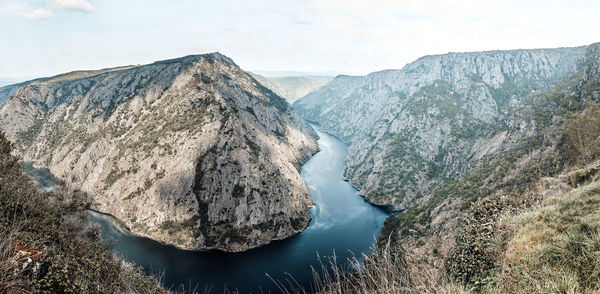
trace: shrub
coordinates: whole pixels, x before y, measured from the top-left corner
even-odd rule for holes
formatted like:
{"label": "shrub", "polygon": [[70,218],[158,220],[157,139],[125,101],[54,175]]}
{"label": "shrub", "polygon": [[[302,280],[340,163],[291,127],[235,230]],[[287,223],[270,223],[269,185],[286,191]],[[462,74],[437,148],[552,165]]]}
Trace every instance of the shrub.
{"label": "shrub", "polygon": [[[166,293],[155,278],[144,275],[142,269],[132,267],[103,247],[98,231],[85,222],[86,212],[90,202],[85,193],[59,188],[50,193],[42,193],[31,180],[23,174],[19,160],[11,154],[14,145],[7,140],[3,133],[0,133],[0,293]],[[19,251],[30,252],[33,260],[23,268],[27,259],[19,259]]]}
{"label": "shrub", "polygon": [[591,179],[592,175],[588,169],[584,168],[585,169],[579,169],[571,172],[567,174],[567,182],[573,187],[577,187],[587,181]]}
{"label": "shrub", "polygon": [[502,213],[513,205],[513,201],[509,198],[496,193],[495,195],[482,199],[472,204],[462,220],[462,226],[456,237],[456,244],[450,252],[447,258],[445,266],[449,276],[465,285],[470,284],[476,289],[480,289],[483,285],[487,284],[492,276],[494,271],[499,265],[504,246],[498,243],[498,236],[502,231],[498,226],[496,220]]}
{"label": "shrub", "polygon": [[594,102],[590,102],[583,112],[574,114],[570,118],[565,124],[565,139],[564,146],[566,155],[572,164],[586,164],[591,162],[600,156],[600,105]]}

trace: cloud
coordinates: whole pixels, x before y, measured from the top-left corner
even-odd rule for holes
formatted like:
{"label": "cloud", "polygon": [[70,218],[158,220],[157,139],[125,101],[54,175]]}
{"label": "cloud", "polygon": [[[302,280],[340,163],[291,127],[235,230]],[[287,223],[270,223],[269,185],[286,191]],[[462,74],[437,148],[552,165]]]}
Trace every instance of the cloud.
{"label": "cloud", "polygon": [[86,0],[46,0],[46,8],[33,8],[27,3],[10,3],[0,6],[0,15],[8,15],[25,17],[31,19],[46,19],[54,17],[54,10],[65,10],[90,13],[94,11],[94,7]]}
{"label": "cloud", "polygon": [[38,8],[26,13],[24,16],[31,19],[44,19],[49,18],[54,16],[53,12],[47,9],[42,8]]}
{"label": "cloud", "polygon": [[48,6],[57,9],[76,11],[90,13],[94,11],[94,7],[86,0],[47,0]]}
{"label": "cloud", "polygon": [[0,14],[9,15],[20,16],[25,17],[31,19],[45,19],[50,18],[54,16],[53,12],[47,9],[43,8],[37,8],[35,9],[27,4],[20,3],[22,4],[8,4],[4,6],[0,7]]}

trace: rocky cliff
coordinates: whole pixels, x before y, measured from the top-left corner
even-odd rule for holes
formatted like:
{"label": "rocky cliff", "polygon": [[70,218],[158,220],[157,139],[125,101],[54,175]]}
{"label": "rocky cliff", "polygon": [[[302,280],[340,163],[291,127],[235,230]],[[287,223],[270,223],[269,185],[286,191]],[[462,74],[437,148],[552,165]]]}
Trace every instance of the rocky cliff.
{"label": "rocky cliff", "polygon": [[423,57],[399,70],[387,70],[359,77],[339,76],[320,90],[312,93],[294,103],[294,109],[307,120],[318,123],[325,129],[350,144],[347,164],[346,177],[373,203],[390,205],[399,209],[427,203],[432,189],[442,182],[460,175],[489,156],[498,153],[534,132],[536,123],[524,115],[534,94],[544,91],[564,77],[574,72],[585,51],[585,47],[572,48],[455,53]]}
{"label": "rocky cliff", "polygon": [[[533,274],[543,272],[542,267],[552,267],[551,274],[564,275],[563,267],[576,274],[574,282],[559,285],[564,289],[572,289],[576,292],[585,292],[592,288],[586,281],[594,280],[584,269],[596,265],[577,266],[577,257],[582,251],[580,247],[560,245],[558,240],[567,240],[583,231],[586,236],[594,236],[597,222],[587,216],[598,194],[591,182],[598,182],[598,161],[600,154],[600,42],[586,47],[584,56],[577,64],[575,72],[563,78],[547,90],[534,93],[528,97],[517,115],[532,127],[520,140],[513,142],[504,141],[498,152],[492,152],[460,176],[440,183],[431,192],[427,205],[416,206],[387,219],[378,240],[381,247],[390,239],[393,246],[401,244],[413,261],[407,268],[426,268],[426,274],[411,279],[431,281],[433,271],[445,276],[435,280],[453,280],[476,292],[489,293],[514,293],[526,289],[543,289],[548,292],[556,292],[559,284],[547,283],[558,278]],[[539,217],[539,211],[566,200],[574,205],[554,210],[569,217],[559,217],[547,210]],[[522,254],[532,249],[546,251],[549,244],[562,248],[558,258],[538,252]],[[569,195],[568,190],[577,188],[592,197],[584,204],[572,200],[578,198],[577,193]],[[598,251],[590,246],[584,252],[595,255]],[[586,230],[576,230],[573,223],[586,226]],[[553,228],[559,228],[557,233],[567,235],[555,238]],[[589,242],[580,236],[575,243],[582,244]],[[532,212],[538,216],[530,218]]]}
{"label": "rocky cliff", "polygon": [[0,127],[17,146],[17,153],[26,161],[33,161],[36,167],[47,167],[68,185],[80,189],[93,195],[95,209],[116,216],[135,233],[188,249],[219,249],[229,251],[240,251],[293,235],[303,230],[311,218],[309,208],[312,204],[308,190],[299,174],[300,165],[318,150],[315,133],[294,114],[286,101],[264,87],[225,56],[215,53],[158,62],[149,65],[127,67],[98,71],[76,72],[36,81],[4,91],[9,98],[0,109]]}

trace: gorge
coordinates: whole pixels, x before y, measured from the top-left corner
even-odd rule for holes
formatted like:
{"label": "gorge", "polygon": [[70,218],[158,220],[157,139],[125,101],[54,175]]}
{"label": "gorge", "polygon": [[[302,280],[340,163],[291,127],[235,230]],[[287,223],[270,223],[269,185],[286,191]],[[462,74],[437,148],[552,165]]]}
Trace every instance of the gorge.
{"label": "gorge", "polygon": [[238,253],[230,253],[214,251],[202,252],[181,250],[149,239],[134,236],[122,228],[110,217],[92,211],[92,219],[100,224],[103,237],[114,250],[126,260],[142,266],[150,273],[157,272],[162,274],[166,286],[176,288],[181,285],[200,291],[205,289],[238,291],[242,293],[278,292],[279,288],[275,281],[284,285],[291,290],[300,286],[309,292],[314,289],[312,269],[320,270],[321,262],[327,266],[335,253],[338,263],[349,271],[355,271],[346,260],[355,257],[361,260],[363,254],[371,253],[377,236],[388,214],[366,202],[343,177],[346,148],[340,140],[317,130],[321,150],[303,165],[301,174],[308,186],[315,206],[312,210],[312,219],[307,229],[298,235],[257,248]]}
{"label": "gorge", "polygon": [[[295,102],[292,109],[287,102],[243,70],[221,54],[192,56],[141,66],[77,72],[0,88],[0,129],[17,144],[15,153],[27,162],[26,169],[45,168],[68,186],[81,189],[93,197],[92,210],[116,216],[117,220],[92,211],[91,218],[101,225],[102,235],[119,255],[147,270],[165,271],[165,286],[188,285],[192,288],[237,289],[243,292],[280,289],[276,283],[313,290],[311,266],[319,268],[319,258],[335,254],[343,264],[347,258],[373,252],[371,246],[380,249],[391,243],[394,258],[407,261],[400,270],[409,271],[411,287],[430,276],[453,279],[464,285],[485,285],[499,271],[515,229],[507,229],[506,216],[542,207],[553,197],[566,197],[570,190],[597,180],[594,167],[575,170],[599,157],[598,138],[600,44],[569,48],[493,51],[425,56],[399,70],[387,70],[363,76],[340,76]],[[391,216],[376,206],[384,206],[401,212]],[[365,268],[385,262],[375,257]],[[590,195],[574,191],[583,200]],[[432,271],[423,276],[417,269]]]}
{"label": "gorge", "polygon": [[527,118],[520,116],[528,106],[528,97],[548,89],[576,70],[577,64],[584,56],[585,47],[571,48],[454,53],[422,57],[399,70],[386,70],[363,76],[339,76],[323,88],[295,102],[293,107],[305,120],[321,124],[323,129],[337,136],[350,145],[346,176],[372,203],[393,205],[396,210],[426,203],[431,190],[441,182],[458,176],[490,155],[498,152],[527,136],[529,131],[535,128]]}

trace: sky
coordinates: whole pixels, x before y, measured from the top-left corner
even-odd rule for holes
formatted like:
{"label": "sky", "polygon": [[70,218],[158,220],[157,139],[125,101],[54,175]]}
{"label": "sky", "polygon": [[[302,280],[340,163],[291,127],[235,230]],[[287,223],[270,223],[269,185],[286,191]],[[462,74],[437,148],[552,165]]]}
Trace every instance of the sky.
{"label": "sky", "polygon": [[0,77],[36,77],[49,76],[74,70],[104,68],[124,65],[141,64],[193,54],[220,52],[230,57],[246,71],[286,71],[361,75],[385,69],[398,69],[424,55],[483,50],[580,46],[600,41],[600,1],[515,0],[493,1],[471,0],[271,0],[214,1],[170,0],[0,0]]}

